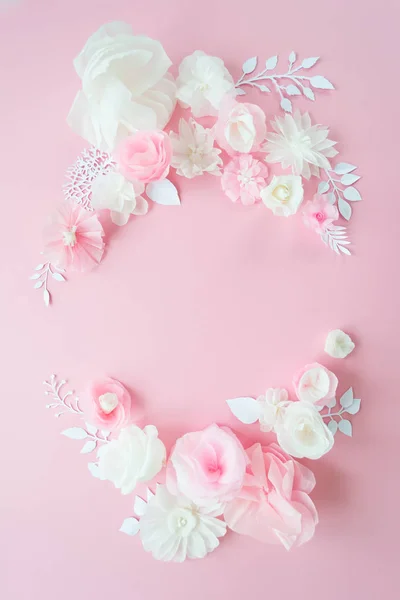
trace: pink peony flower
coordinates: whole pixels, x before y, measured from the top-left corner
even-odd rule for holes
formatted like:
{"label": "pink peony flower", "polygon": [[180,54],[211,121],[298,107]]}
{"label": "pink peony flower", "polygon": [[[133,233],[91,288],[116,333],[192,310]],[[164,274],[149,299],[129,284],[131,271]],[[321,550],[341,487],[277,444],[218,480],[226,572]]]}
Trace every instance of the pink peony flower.
{"label": "pink peony flower", "polygon": [[239,153],[248,153],[258,151],[266,135],[266,118],[262,109],[258,105],[247,103],[238,103],[234,98],[227,96],[224,101],[219,112],[218,119],[215,127],[217,143],[229,154],[232,155]]}
{"label": "pink peony flower", "polygon": [[337,219],[339,215],[337,207],[333,205],[323,196],[315,195],[312,201],[306,203],[303,210],[303,219],[305,224],[316,232],[321,234],[331,225],[333,221]]}
{"label": "pink peony flower", "polygon": [[65,202],[59,208],[44,231],[45,253],[48,260],[64,268],[70,268],[77,271],[86,271],[92,268],[101,261],[104,249],[103,235],[104,231],[95,213],[89,212],[72,202]]}
{"label": "pink peony flower", "polygon": [[178,439],[168,462],[166,481],[168,489],[172,494],[179,494],[187,498],[199,506],[205,506],[230,500],[235,496],[242,486],[246,468],[247,458],[245,451],[237,438],[230,429],[213,424],[201,431],[189,433]]}
{"label": "pink peony flower", "polygon": [[262,542],[275,544],[282,543],[286,549],[303,544],[313,537],[318,518],[316,509],[308,494],[312,491],[315,485],[315,479],[312,472],[283,452],[275,442],[263,447],[257,443],[246,451],[250,460],[243,486],[237,497],[227,504],[224,513],[224,518],[228,526],[234,531],[254,538]]}
{"label": "pink peony flower", "polygon": [[227,196],[234,202],[240,200],[245,205],[252,205],[262,197],[260,195],[266,184],[265,180],[268,174],[268,169],[263,163],[255,159],[250,154],[245,154],[233,158],[225,167],[221,180],[222,188]]}
{"label": "pink peony flower", "polygon": [[172,145],[169,136],[164,132],[160,130],[152,131],[139,131],[128,137],[123,140],[118,149],[116,158],[120,171],[128,180],[146,183],[163,179],[168,175],[172,156]]}
{"label": "pink peony flower", "polygon": [[335,374],[319,363],[312,363],[302,368],[294,375],[293,382],[297,397],[301,401],[305,401],[321,407],[328,405],[335,396],[338,384],[338,380]]}
{"label": "pink peony flower", "polygon": [[118,381],[112,378],[106,378],[92,382],[89,387],[88,393],[91,403],[91,409],[92,413],[89,419],[91,424],[108,431],[112,431],[120,428],[126,426],[129,422],[131,410],[131,396],[125,387]]}

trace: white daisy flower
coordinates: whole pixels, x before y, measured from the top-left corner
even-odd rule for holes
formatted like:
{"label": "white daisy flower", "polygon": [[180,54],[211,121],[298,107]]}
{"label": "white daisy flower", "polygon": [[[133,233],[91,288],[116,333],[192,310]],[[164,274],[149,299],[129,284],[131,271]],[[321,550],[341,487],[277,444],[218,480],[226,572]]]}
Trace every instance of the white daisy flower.
{"label": "white daisy flower", "polygon": [[173,156],[171,166],[177,170],[177,174],[188,178],[192,178],[201,175],[205,172],[215,175],[220,175],[220,168],[222,165],[222,160],[219,155],[222,151],[214,146],[214,133],[212,129],[206,129],[190,117],[189,121],[180,118],[179,127],[179,134],[172,132],[170,135],[173,148]]}

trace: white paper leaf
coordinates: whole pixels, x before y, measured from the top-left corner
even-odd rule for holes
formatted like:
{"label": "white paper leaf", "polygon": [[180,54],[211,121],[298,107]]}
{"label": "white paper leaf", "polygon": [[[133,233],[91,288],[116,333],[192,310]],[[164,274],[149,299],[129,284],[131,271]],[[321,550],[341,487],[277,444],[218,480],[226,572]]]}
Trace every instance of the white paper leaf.
{"label": "white paper leaf", "polygon": [[308,87],[303,87],[303,92],[305,96],[309,99],[313,101],[315,100],[315,95],[312,89]]}
{"label": "white paper leaf", "polygon": [[52,275],[53,278],[58,281],[61,282],[65,281],[65,277],[60,273],[56,272],[53,272]]}
{"label": "white paper leaf", "polygon": [[344,174],[341,178],[341,183],[346,186],[351,185],[356,182],[360,179],[360,176],[359,176],[352,174],[348,173],[350,174]]}
{"label": "white paper leaf", "polygon": [[151,488],[147,488],[146,496],[147,498],[147,502],[148,502],[154,497],[154,493],[149,489]]}
{"label": "white paper leaf", "polygon": [[291,113],[292,111],[292,105],[291,101],[287,98],[282,98],[280,104],[281,108],[286,112]]}
{"label": "white paper leaf", "polygon": [[350,437],[352,436],[352,426],[350,421],[345,419],[344,419],[340,421],[338,425],[339,430],[344,434]]}
{"label": "white paper leaf", "polygon": [[86,454],[91,452],[96,449],[97,443],[95,440],[90,440],[86,442],[82,448],[81,451],[82,454]]}
{"label": "white paper leaf", "polygon": [[341,215],[347,220],[351,219],[352,210],[351,206],[342,198],[339,198],[338,203],[338,208]]}
{"label": "white paper leaf", "polygon": [[241,96],[246,95],[246,91],[242,88],[238,87],[237,89],[236,87],[235,94],[237,96]]}
{"label": "white paper leaf", "polygon": [[268,70],[273,70],[277,65],[278,60],[278,56],[276,55],[267,59],[265,65],[265,69]]}
{"label": "white paper leaf", "polygon": [[259,86],[259,89],[263,92],[271,92],[270,88],[264,84],[263,84]]}
{"label": "white paper leaf", "polygon": [[255,423],[259,418],[261,414],[261,407],[259,403],[254,398],[248,397],[240,397],[233,399],[227,400],[227,403],[231,411],[238,420],[240,420],[242,423],[249,424]]}
{"label": "white paper leaf", "polygon": [[29,279],[32,280],[36,280],[40,278],[41,276],[41,274],[39,273],[33,273],[35,274],[31,275]]}
{"label": "white paper leaf", "polygon": [[336,434],[338,427],[338,425],[336,421],[332,419],[332,420],[329,421],[327,425],[328,428],[334,436]]}
{"label": "white paper leaf", "polygon": [[360,194],[358,190],[353,187],[349,187],[344,190],[343,194],[346,199],[350,201],[359,201],[362,199]]}
{"label": "white paper leaf", "polygon": [[286,87],[286,91],[290,96],[301,95],[301,91],[300,90],[296,85],[291,84]]}
{"label": "white paper leaf", "polygon": [[138,519],[137,519],[133,517],[128,517],[130,518],[125,519],[122,524],[119,530],[120,531],[130,536],[134,536],[138,533],[140,529],[140,525]]}
{"label": "white paper leaf", "polygon": [[331,90],[335,88],[334,87],[333,85],[329,80],[322,76],[314,76],[310,78],[310,83],[314,88],[321,89]]}
{"label": "white paper leaf", "polygon": [[44,281],[37,281],[34,285],[34,289],[38,289],[41,288],[44,283]]}
{"label": "white paper leaf", "polygon": [[336,196],[334,192],[330,192],[328,195],[328,200],[330,204],[334,204],[336,201]]}
{"label": "white paper leaf", "polygon": [[318,194],[321,195],[329,191],[330,187],[330,186],[329,182],[325,181],[321,181],[318,186]]}
{"label": "white paper leaf", "polygon": [[334,172],[339,175],[341,175],[346,174],[351,172],[357,168],[356,166],[348,163],[338,163],[334,168]]}
{"label": "white paper leaf", "polygon": [[87,433],[84,429],[76,427],[72,427],[65,430],[61,432],[62,434],[63,435],[71,439],[77,440],[81,440],[86,438],[87,437]]}
{"label": "white paper leaf", "polygon": [[311,57],[304,59],[302,62],[302,67],[307,69],[310,68],[316,64],[319,59],[319,57]]}
{"label": "white paper leaf", "polygon": [[340,405],[344,408],[350,407],[353,402],[353,390],[351,386],[342,396],[340,399]]}
{"label": "white paper leaf", "polygon": [[294,63],[296,60],[296,53],[294,51],[291,51],[290,55],[289,53],[289,61],[290,63]]}
{"label": "white paper leaf", "polygon": [[257,60],[258,62],[257,55],[253,57],[248,59],[243,63],[242,68],[242,69],[245,74],[249,74],[253,72],[255,69],[257,65]]}
{"label": "white paper leaf", "polygon": [[103,438],[107,438],[109,436],[110,432],[105,430],[101,430],[101,435],[102,433]]}
{"label": "white paper leaf", "polygon": [[39,271],[43,269],[44,265],[45,264],[42,263],[38,264],[35,268],[36,271]]}
{"label": "white paper leaf", "polygon": [[100,473],[99,468],[97,463],[88,463],[88,468],[93,477],[98,478],[100,478]]}
{"label": "white paper leaf", "polygon": [[351,255],[351,253],[349,249],[341,245],[339,245],[339,248],[342,253],[347,255]]}
{"label": "white paper leaf", "polygon": [[139,516],[139,517],[144,515],[146,511],[147,507],[147,504],[145,500],[138,496],[135,497],[134,506],[134,510],[135,514]]}
{"label": "white paper leaf", "polygon": [[328,408],[333,408],[336,404],[336,398],[332,398],[328,403],[328,405],[327,403]]}
{"label": "white paper leaf", "polygon": [[46,306],[49,306],[50,302],[50,294],[48,290],[46,289],[44,289],[43,292],[43,299]]}
{"label": "white paper leaf", "polygon": [[180,201],[178,193],[176,187],[167,179],[163,180],[149,183],[146,188],[146,192],[149,198],[156,203],[162,205],[180,205]]}
{"label": "white paper leaf", "polygon": [[354,399],[352,404],[346,409],[346,412],[352,415],[354,415],[358,413],[360,409],[361,401],[360,399]]}
{"label": "white paper leaf", "polygon": [[86,429],[89,434],[94,435],[97,433],[97,427],[86,422],[85,423]]}

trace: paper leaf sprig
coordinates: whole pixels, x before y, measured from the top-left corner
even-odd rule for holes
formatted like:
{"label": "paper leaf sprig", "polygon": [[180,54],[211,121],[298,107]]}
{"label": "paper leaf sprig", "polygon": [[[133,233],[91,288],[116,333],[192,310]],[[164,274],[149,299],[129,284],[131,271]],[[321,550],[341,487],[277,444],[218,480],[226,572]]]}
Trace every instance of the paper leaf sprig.
{"label": "paper leaf sprig", "polygon": [[326,77],[319,75],[310,76],[303,74],[309,69],[313,67],[319,59],[319,57],[311,57],[303,59],[301,63],[296,66],[297,60],[297,56],[293,50],[288,57],[288,67],[286,73],[280,74],[271,72],[277,67],[278,61],[278,55],[274,55],[266,60],[264,69],[254,74],[258,65],[258,56],[251,57],[243,63],[242,70],[243,72],[236,85],[238,95],[243,95],[247,93],[242,86],[249,86],[258,88],[262,92],[269,93],[273,90],[267,84],[269,82],[279,95],[280,99],[280,106],[285,112],[292,113],[293,107],[290,97],[299,96],[303,96],[310,100],[315,101],[315,95],[314,90],[331,90],[335,89],[332,83]]}
{"label": "paper leaf sprig", "polygon": [[328,199],[331,204],[337,203],[339,212],[343,218],[349,221],[352,214],[352,207],[350,203],[362,200],[361,194],[354,185],[361,177],[352,173],[357,167],[351,164],[342,162],[335,165],[331,171],[323,170],[327,179],[319,183],[318,192],[321,195],[327,194]]}
{"label": "paper leaf sprig", "polygon": [[[342,433],[348,436],[352,437],[352,423],[347,419],[342,416],[346,413],[354,415],[359,412],[362,400],[354,398],[352,386],[341,396],[339,402],[340,408],[335,412],[331,412],[336,406],[337,401],[334,398],[329,406],[328,404],[328,412],[325,414],[321,414],[323,419],[329,419],[327,425],[334,436],[338,430]],[[336,421],[335,417],[340,419]]]}
{"label": "paper leaf sprig", "polygon": [[49,306],[51,302],[51,295],[48,288],[48,278],[50,277],[55,280],[59,282],[65,282],[66,280],[64,274],[65,274],[65,270],[58,267],[50,262],[44,262],[46,263],[41,263],[36,266],[34,272],[30,277],[30,279],[35,281],[34,285],[34,289],[41,289],[43,293],[43,299],[45,306]]}
{"label": "paper leaf sprig", "polygon": [[346,227],[342,226],[330,225],[321,235],[322,241],[338,254],[342,253],[347,255],[351,255],[351,251],[347,247],[351,242],[347,238],[347,232]]}
{"label": "paper leaf sprig", "polygon": [[119,530],[120,531],[130,536],[135,536],[139,532],[140,528],[140,519],[144,514],[147,508],[147,504],[154,494],[148,487],[146,490],[146,501],[140,496],[136,495],[134,502],[133,509],[136,516],[132,516],[125,519],[122,524]]}

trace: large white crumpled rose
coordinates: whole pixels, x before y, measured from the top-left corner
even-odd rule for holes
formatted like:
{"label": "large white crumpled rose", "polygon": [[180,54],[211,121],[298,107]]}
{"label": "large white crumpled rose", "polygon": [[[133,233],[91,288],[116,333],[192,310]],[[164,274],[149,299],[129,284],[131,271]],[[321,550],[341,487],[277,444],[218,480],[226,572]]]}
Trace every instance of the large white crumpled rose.
{"label": "large white crumpled rose", "polygon": [[143,183],[137,181],[133,182],[128,181],[123,175],[117,172],[111,172],[104,175],[99,175],[94,181],[92,185],[91,204],[94,209],[110,209],[111,220],[117,225],[121,226],[127,223],[131,214],[138,216],[146,214],[148,210],[148,202],[141,195],[144,191],[145,187]]}
{"label": "large white crumpled rose", "polygon": [[118,438],[101,447],[97,454],[99,461],[99,478],[103,480],[109,480],[125,495],[131,493],[135,488],[138,482],[145,482],[154,478],[161,469],[166,459],[166,450],[164,444],[158,437],[158,432],[155,426],[149,425],[142,429],[134,425],[122,429]]}
{"label": "large white crumpled rose", "polygon": [[297,212],[303,200],[303,188],[301,176],[289,175],[282,175],[280,176],[274,176],[270,184],[261,191],[261,197],[264,204],[277,216],[283,216],[287,217]]}
{"label": "large white crumpled rose", "polygon": [[173,77],[167,72],[172,63],[162,47],[161,43],[146,36],[134,36],[130,25],[120,22],[112,22],[103,26],[89,38],[81,52],[74,61],[75,69],[82,81],[82,90],[78,92],[67,119],[72,129],[93,145],[103,150],[112,152],[120,141],[129,134],[137,130],[163,129],[168,122],[174,109],[176,100],[176,87]]}
{"label": "large white crumpled rose", "polygon": [[278,442],[283,450],[294,457],[301,458],[318,459],[328,452],[332,447],[334,442],[334,438],[331,432],[325,424],[315,405],[307,402],[298,401],[289,403],[285,410],[284,416],[281,424],[275,428],[277,435]]}

